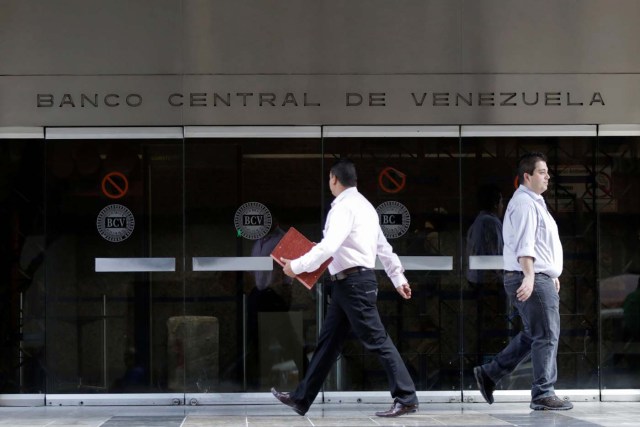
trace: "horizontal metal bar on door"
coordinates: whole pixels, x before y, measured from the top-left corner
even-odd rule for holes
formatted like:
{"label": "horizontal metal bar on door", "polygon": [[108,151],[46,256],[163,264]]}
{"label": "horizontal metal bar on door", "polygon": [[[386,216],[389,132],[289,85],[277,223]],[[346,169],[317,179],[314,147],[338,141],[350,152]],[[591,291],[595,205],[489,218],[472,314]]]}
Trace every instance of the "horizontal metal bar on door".
{"label": "horizontal metal bar on door", "polygon": [[176,272],[176,263],[175,258],[165,257],[143,257],[139,258],[95,258],[95,272]]}
{"label": "horizontal metal bar on door", "polygon": [[[435,270],[440,271],[449,271],[453,270],[453,257],[449,256],[399,256],[400,260],[406,272],[407,271],[431,271]],[[376,270],[383,270],[384,268],[378,258],[376,261]]]}
{"label": "horizontal metal bar on door", "polygon": [[484,255],[482,256],[469,256],[469,270],[503,270],[504,265],[502,255]]}
{"label": "horizontal metal bar on door", "polygon": [[[193,265],[193,271],[269,271],[273,269],[273,260],[269,257],[195,257],[192,259]],[[400,259],[406,271],[417,270],[453,270],[453,258],[450,256],[402,256]],[[375,268],[378,270],[384,270],[382,265],[377,259]]]}
{"label": "horizontal metal bar on door", "polygon": [[273,259],[270,257],[192,257],[193,271],[269,271],[273,270]]}
{"label": "horizontal metal bar on door", "polygon": [[160,406],[176,406],[184,404],[184,393],[90,393],[88,394],[46,394],[46,406],[125,406],[146,405],[151,406],[155,405]]}

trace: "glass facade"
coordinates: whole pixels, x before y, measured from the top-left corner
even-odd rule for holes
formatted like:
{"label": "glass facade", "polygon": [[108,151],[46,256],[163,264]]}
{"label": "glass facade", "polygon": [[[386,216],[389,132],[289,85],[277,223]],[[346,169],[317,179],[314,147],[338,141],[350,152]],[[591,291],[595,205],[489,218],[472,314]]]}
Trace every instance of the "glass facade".
{"label": "glass facade", "polygon": [[601,377],[600,382],[602,389],[640,389],[639,360],[640,353],[638,328],[640,317],[639,295],[640,291],[640,201],[638,197],[640,193],[640,137],[610,132],[601,137],[599,146],[595,156],[595,192],[597,201],[599,224],[598,264],[600,283],[599,291],[601,327],[599,336]]}
{"label": "glass facade", "polygon": [[0,331],[0,393],[44,393],[46,389],[46,373],[45,344],[46,324],[45,319],[46,301],[45,297],[46,287],[44,262],[45,258],[45,218],[44,187],[45,158],[43,141],[31,139],[0,140],[0,215],[2,223],[0,254]]}
{"label": "glass facade", "polygon": [[[414,291],[411,301],[401,301],[381,268],[377,270],[379,284],[378,305],[384,323],[408,366],[419,391],[460,393],[477,389],[470,369],[494,356],[521,327],[502,291],[500,251],[476,252],[470,241],[470,228],[491,192],[500,195],[504,207],[515,189],[515,163],[522,153],[538,150],[547,154],[553,183],[544,197],[559,226],[565,255],[560,295],[562,327],[558,357],[558,390],[640,388],[637,371],[640,349],[639,245],[640,237],[640,132],[615,133],[592,127],[529,127],[526,131],[514,126],[487,132],[480,127],[404,128],[176,128],[134,136],[115,130],[104,133],[51,132],[46,139],[4,139],[0,141],[2,237],[0,319],[0,394],[84,394],[157,393],[198,394],[266,392],[273,386],[287,391],[304,375],[332,289],[327,279],[310,290],[288,280],[268,255],[282,233],[292,226],[318,242],[332,197],[326,185],[329,169],[335,159],[349,156],[358,166],[358,188],[378,210],[385,233],[403,262]],[[386,378],[377,361],[357,340],[350,338],[325,385],[325,391],[387,391]],[[531,370],[526,362],[497,388],[529,391]]]}

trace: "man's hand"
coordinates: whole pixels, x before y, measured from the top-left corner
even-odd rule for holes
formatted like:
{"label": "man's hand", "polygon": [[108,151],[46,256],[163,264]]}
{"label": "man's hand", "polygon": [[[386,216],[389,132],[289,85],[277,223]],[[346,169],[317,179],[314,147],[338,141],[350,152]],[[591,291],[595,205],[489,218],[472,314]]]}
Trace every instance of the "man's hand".
{"label": "man's hand", "polygon": [[559,278],[555,278],[553,279],[556,289],[556,290],[559,294],[560,287],[560,283]]}
{"label": "man's hand", "polygon": [[410,299],[411,297],[411,289],[408,283],[406,283],[396,288],[397,292],[405,299]]}
{"label": "man's hand", "polygon": [[294,278],[296,277],[296,274],[292,272],[291,265],[291,260],[289,259],[284,258],[280,258],[281,262],[284,262],[283,271],[287,276]]}
{"label": "man's hand", "polygon": [[519,301],[523,302],[527,300],[531,295],[533,291],[534,285],[534,276],[532,275],[530,276],[526,276],[523,278],[522,285],[517,289],[516,296]]}

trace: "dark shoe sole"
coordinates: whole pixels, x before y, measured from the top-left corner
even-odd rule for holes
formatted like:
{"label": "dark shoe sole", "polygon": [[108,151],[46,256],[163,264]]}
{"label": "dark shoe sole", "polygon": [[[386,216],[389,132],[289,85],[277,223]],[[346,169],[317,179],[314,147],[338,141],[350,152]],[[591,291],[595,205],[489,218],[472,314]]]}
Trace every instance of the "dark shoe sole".
{"label": "dark shoe sole", "polygon": [[476,366],[473,370],[475,379],[476,379],[477,385],[480,392],[485,401],[489,404],[493,404],[494,402],[493,396],[488,396],[485,392],[484,380],[482,368],[480,366]]}
{"label": "dark shoe sole", "polygon": [[304,410],[298,408],[294,406],[290,406],[298,415],[303,416],[305,415],[306,411],[302,411]]}
{"label": "dark shoe sole", "polygon": [[281,402],[283,404],[289,407],[296,412],[299,416],[304,416],[307,411],[304,410],[291,401],[289,402],[284,401],[278,396],[278,392],[273,388],[272,387],[271,392],[275,398]]}
{"label": "dark shoe sole", "polygon": [[390,413],[390,411],[378,412],[375,413],[376,416],[385,418],[389,418],[396,417],[408,414],[416,413],[418,411],[418,407],[416,405],[416,407],[400,412],[393,414],[395,413]]}
{"label": "dark shoe sole", "polygon": [[569,406],[556,407],[552,407],[540,404],[536,404],[532,403],[531,402],[530,407],[532,410],[541,411],[547,410],[550,411],[556,411],[569,410],[573,408],[573,405]]}

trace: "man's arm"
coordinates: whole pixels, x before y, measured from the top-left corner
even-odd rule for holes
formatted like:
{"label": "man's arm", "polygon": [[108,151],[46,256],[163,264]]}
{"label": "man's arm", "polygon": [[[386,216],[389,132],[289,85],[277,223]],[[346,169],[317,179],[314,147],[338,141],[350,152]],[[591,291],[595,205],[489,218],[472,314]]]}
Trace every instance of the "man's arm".
{"label": "man's arm", "polygon": [[522,285],[517,289],[516,296],[519,301],[523,302],[527,300],[531,295],[533,291],[534,285],[534,279],[535,277],[533,263],[534,265],[534,258],[526,256],[521,256],[518,260],[524,274]]}
{"label": "man's arm", "polygon": [[316,270],[339,249],[351,231],[354,220],[354,215],[352,211],[339,206],[331,209],[328,215],[325,226],[323,239],[304,255],[287,263],[284,259],[280,260],[295,274],[291,276],[285,268],[285,273],[291,277],[292,277],[303,272],[312,272]]}
{"label": "man's arm", "polygon": [[515,242],[515,246],[514,251],[524,276],[522,284],[518,289],[516,293],[516,298],[522,302],[526,301],[531,295],[533,291],[535,274],[534,269],[537,220],[537,215],[536,208],[530,203],[522,203],[512,210],[510,220],[514,226]]}
{"label": "man's arm", "polygon": [[381,229],[378,230],[377,255],[383,265],[386,273],[391,280],[398,293],[405,299],[411,299],[411,290],[407,280],[403,273],[405,273],[398,256],[393,251],[393,249],[386,239]]}

